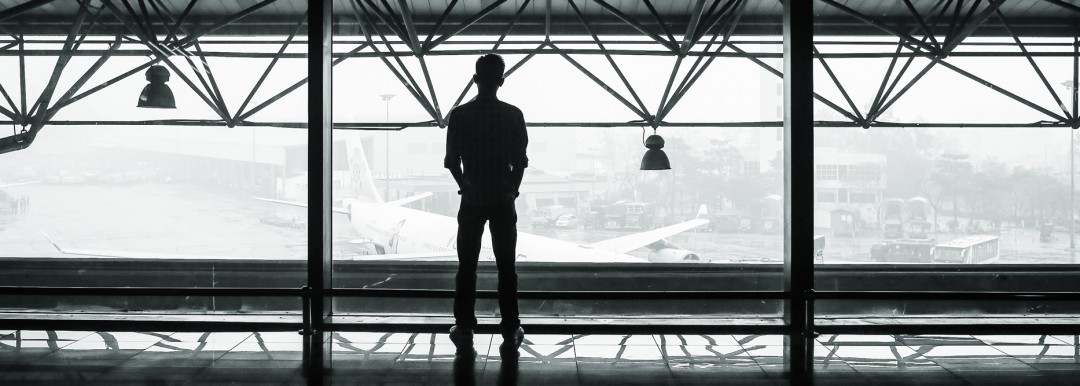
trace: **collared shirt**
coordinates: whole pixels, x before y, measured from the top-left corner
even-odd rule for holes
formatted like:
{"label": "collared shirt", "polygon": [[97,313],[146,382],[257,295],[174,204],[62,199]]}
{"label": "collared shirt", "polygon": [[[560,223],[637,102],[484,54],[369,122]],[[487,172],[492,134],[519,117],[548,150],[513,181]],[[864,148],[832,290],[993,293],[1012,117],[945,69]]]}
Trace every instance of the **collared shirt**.
{"label": "collared shirt", "polygon": [[501,197],[514,193],[516,189],[510,181],[510,172],[516,168],[525,168],[529,165],[526,153],[528,138],[522,112],[516,106],[491,98],[477,98],[455,108],[448,116],[448,126],[444,167],[451,168],[461,162],[465,183],[475,190],[479,197],[486,198]]}

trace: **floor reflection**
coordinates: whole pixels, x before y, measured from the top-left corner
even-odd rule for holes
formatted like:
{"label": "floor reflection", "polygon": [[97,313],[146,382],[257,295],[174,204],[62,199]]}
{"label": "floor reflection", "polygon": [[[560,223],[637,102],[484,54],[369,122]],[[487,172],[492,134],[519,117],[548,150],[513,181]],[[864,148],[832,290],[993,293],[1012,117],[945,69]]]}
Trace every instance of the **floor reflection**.
{"label": "floor reflection", "polygon": [[[354,384],[361,379],[363,384],[548,385],[604,384],[714,384],[717,379],[749,385],[806,384],[785,377],[783,336],[769,335],[528,335],[517,356],[500,356],[501,336],[476,335],[474,356],[457,356],[446,334],[337,332],[329,336],[332,361],[319,380],[303,377],[303,337],[293,332],[103,332],[22,330],[0,332],[0,384],[80,385],[85,384],[190,384],[239,382],[249,384]],[[1039,385],[1073,384],[1080,374],[1080,351],[1077,336],[1037,335],[822,335],[815,340],[814,384],[980,384],[1016,380]]]}

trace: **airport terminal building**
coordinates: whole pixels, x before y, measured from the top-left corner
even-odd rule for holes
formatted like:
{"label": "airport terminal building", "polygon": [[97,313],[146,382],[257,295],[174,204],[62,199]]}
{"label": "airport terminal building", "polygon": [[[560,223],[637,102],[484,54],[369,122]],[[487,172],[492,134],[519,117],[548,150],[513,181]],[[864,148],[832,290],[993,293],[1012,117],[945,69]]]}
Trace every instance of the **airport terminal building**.
{"label": "airport terminal building", "polygon": [[[0,190],[0,384],[150,384],[637,384],[888,385],[1075,384],[1080,372],[1080,259],[1076,252],[1075,130],[1080,127],[1080,3],[1075,0],[423,0],[0,0]],[[499,271],[489,234],[480,241],[473,350],[457,350],[453,300],[459,293],[459,188],[443,164],[452,111],[477,96],[476,59],[498,53],[505,65],[498,98],[521,109],[528,136],[528,164],[515,206],[516,228],[513,258],[524,339],[506,346],[500,330]]]}

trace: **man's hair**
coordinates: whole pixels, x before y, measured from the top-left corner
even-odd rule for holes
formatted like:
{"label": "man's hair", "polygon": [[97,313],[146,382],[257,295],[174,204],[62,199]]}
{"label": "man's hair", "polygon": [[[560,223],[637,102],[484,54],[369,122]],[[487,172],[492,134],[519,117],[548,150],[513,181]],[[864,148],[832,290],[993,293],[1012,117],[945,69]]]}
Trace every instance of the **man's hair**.
{"label": "man's hair", "polygon": [[475,72],[478,77],[485,80],[496,80],[502,78],[505,70],[505,64],[501,56],[496,54],[488,54],[483,56],[482,56],[476,61],[475,68]]}

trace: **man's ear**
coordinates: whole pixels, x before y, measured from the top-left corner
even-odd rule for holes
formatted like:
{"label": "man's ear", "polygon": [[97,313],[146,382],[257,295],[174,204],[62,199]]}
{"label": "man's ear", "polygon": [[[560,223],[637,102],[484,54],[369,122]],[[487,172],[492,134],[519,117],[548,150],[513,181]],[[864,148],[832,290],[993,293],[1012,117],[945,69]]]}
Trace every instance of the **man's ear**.
{"label": "man's ear", "polygon": [[501,77],[500,77],[497,82],[497,84],[499,87],[503,86],[505,78]]}
{"label": "man's ear", "polygon": [[478,81],[478,77],[475,73],[472,77],[473,82],[475,83],[479,83]]}

